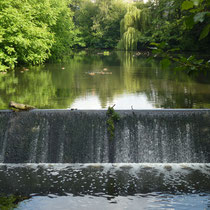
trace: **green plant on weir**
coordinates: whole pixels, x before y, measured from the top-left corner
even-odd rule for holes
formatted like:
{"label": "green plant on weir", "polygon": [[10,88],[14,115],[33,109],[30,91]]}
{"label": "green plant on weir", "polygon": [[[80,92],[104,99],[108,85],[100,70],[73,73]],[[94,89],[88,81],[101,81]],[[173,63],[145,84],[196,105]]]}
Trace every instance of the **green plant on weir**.
{"label": "green plant on weir", "polygon": [[29,196],[23,196],[13,195],[7,196],[1,195],[0,198],[0,209],[3,210],[8,210],[12,209],[17,208],[19,203],[30,198]]}
{"label": "green plant on weir", "polygon": [[119,114],[115,112],[114,107],[115,105],[111,107],[109,105],[107,112],[108,119],[107,120],[107,128],[108,126],[107,130],[111,141],[114,137],[115,127],[115,123],[119,121],[120,119],[120,118]]}

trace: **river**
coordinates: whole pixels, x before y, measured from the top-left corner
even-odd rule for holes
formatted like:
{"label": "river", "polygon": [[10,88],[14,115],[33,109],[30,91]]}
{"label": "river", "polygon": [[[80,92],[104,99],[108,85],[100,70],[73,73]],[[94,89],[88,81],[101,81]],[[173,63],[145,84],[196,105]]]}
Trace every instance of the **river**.
{"label": "river", "polygon": [[56,64],[48,64],[36,67],[26,67],[17,69],[6,74],[0,75],[0,109],[7,109],[10,100],[21,103],[29,104],[41,109],[69,109],[73,108],[80,109],[104,109],[115,104],[115,109],[142,109],[165,108],[210,108],[210,74],[195,72],[189,75],[185,72],[180,71],[176,71],[172,68],[165,69],[161,68],[159,62],[154,60],[148,62],[146,57],[141,56],[137,56],[136,52],[111,52],[107,55],[100,53],[89,53],[85,51],[81,51],[70,58],[64,63]]}

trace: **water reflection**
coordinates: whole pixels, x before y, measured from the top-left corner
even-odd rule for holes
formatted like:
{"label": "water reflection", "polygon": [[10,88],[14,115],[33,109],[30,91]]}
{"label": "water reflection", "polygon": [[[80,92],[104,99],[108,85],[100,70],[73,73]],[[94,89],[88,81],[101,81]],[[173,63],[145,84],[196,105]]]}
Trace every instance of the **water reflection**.
{"label": "water reflection", "polygon": [[139,109],[162,108],[210,108],[210,75],[188,75],[181,71],[177,72],[172,69],[161,69],[157,61],[146,62],[146,58],[135,56],[135,53],[129,52],[112,52],[108,57],[100,54],[89,54],[85,52],[76,53],[66,64],[50,64],[38,67],[31,67],[28,72],[18,68],[15,72],[10,72],[4,75],[0,74],[0,109],[6,109],[9,101],[13,100],[23,103],[27,103],[40,108],[61,108],[96,109],[106,108],[110,105],[116,104],[116,109]]}
{"label": "water reflection", "polygon": [[48,197],[46,196],[43,197],[41,196],[34,197],[27,202],[21,203],[17,209],[26,210],[30,209],[31,210],[40,210],[45,209],[50,210],[55,209],[70,210],[68,209],[75,210],[99,210],[97,209],[106,210],[111,210],[109,209],[118,210],[123,210],[121,209],[130,210],[160,210],[164,209],[169,210],[175,209],[184,210],[202,210],[209,209],[208,205],[209,201],[208,195],[203,196],[198,194],[194,195],[180,195],[176,196],[168,194],[163,194],[159,195],[155,193],[151,194],[132,196],[125,196],[127,197],[120,196],[113,199],[109,199],[104,197],[98,196],[76,196],[71,195],[59,197],[53,195]]}

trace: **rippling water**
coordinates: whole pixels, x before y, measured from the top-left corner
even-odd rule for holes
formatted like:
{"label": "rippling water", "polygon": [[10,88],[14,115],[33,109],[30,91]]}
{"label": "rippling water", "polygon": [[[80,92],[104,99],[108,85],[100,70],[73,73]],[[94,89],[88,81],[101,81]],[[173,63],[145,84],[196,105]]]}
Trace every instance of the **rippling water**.
{"label": "rippling water", "polygon": [[175,195],[159,193],[152,193],[150,194],[138,194],[134,196],[119,196],[114,198],[107,196],[78,196],[76,197],[72,195],[62,196],[62,197],[51,195],[47,196],[38,196],[34,197],[28,201],[20,205],[18,209],[29,209],[33,210],[42,209],[58,209],[69,210],[67,209],[76,210],[80,209],[85,210],[96,210],[100,209],[103,210],[108,209],[119,210],[123,209],[132,210],[136,210],[149,209],[147,210],[163,209],[196,210],[202,210],[210,208],[210,199],[208,194],[197,194],[189,195],[191,194]]}

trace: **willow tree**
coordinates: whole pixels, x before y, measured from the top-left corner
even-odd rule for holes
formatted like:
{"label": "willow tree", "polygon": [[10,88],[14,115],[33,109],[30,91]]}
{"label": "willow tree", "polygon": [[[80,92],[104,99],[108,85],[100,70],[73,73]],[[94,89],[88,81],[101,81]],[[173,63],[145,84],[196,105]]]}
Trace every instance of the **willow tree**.
{"label": "willow tree", "polygon": [[121,39],[118,44],[117,48],[119,49],[130,50],[137,50],[140,37],[141,37],[141,35],[145,30],[149,24],[150,18],[149,10],[145,8],[143,9],[138,9],[136,6],[132,5],[130,6],[129,6],[126,14],[122,20],[120,26],[121,35]]}

